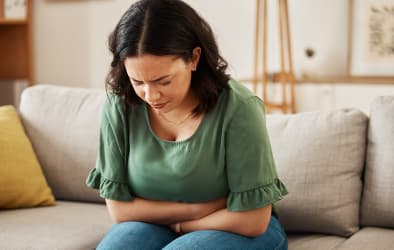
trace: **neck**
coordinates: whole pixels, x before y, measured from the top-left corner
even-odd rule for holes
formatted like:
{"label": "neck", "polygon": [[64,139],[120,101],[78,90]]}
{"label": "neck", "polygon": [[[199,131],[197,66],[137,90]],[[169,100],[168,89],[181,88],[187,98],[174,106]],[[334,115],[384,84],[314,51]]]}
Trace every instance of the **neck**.
{"label": "neck", "polygon": [[191,111],[182,118],[175,120],[171,120],[168,118],[163,114],[159,112],[158,114],[161,119],[170,124],[175,125],[180,125],[193,118],[193,112]]}
{"label": "neck", "polygon": [[187,100],[189,100],[179,107],[175,109],[165,113],[161,112],[158,110],[156,111],[151,109],[156,115],[159,119],[169,124],[175,125],[179,125],[184,123],[196,117],[195,116],[193,112],[193,111],[198,104],[198,100],[194,98],[188,98]]}

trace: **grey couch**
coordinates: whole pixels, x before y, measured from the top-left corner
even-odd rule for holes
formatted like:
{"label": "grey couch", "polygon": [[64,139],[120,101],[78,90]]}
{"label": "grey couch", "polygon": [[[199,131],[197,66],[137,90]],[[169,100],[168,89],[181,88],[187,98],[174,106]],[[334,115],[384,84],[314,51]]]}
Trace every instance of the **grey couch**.
{"label": "grey couch", "polygon": [[[394,97],[380,97],[372,103],[370,117],[355,109],[343,109],[321,112],[302,113],[294,115],[267,115],[267,124],[279,174],[289,190],[289,195],[277,204],[280,219],[289,235],[289,249],[380,249],[393,249],[394,243]],[[23,91],[20,112],[25,129],[31,141],[47,180],[57,200],[56,206],[0,211],[0,249],[36,249],[43,250],[68,249],[93,249],[111,226],[111,222],[102,200],[96,191],[89,189],[85,186],[85,178],[95,163],[101,109],[105,98],[105,91],[38,85]]]}

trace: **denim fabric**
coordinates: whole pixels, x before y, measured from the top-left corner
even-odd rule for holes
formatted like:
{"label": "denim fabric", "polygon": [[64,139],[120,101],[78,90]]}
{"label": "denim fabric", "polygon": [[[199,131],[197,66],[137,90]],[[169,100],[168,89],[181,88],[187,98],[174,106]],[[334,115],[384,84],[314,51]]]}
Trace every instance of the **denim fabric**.
{"label": "denim fabric", "polygon": [[158,249],[171,250],[219,250],[223,249],[230,250],[255,250],[259,249],[270,250],[276,249],[281,250],[287,250],[287,238],[282,227],[274,216],[272,216],[267,231],[263,234],[257,237],[252,238],[222,231],[210,230],[202,230],[189,233],[179,236],[166,227],[142,222],[126,222],[114,225],[97,247],[98,250],[148,250]]}

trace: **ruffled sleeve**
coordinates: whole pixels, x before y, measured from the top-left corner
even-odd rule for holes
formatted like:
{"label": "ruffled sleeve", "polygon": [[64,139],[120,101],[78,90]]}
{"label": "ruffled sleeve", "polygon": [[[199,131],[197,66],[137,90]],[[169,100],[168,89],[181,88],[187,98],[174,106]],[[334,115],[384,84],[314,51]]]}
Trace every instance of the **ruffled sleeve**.
{"label": "ruffled sleeve", "polygon": [[95,189],[99,189],[100,196],[103,198],[114,200],[128,201],[134,199],[128,183],[128,171],[127,167],[128,147],[128,132],[127,122],[124,110],[121,100],[116,96],[110,94],[104,105],[102,113],[102,119],[100,128],[99,145],[97,158],[95,168],[91,170],[86,180],[87,187],[88,186]]}
{"label": "ruffled sleeve", "polygon": [[228,130],[227,137],[227,150],[226,155],[227,175],[230,192],[227,198],[227,208],[231,211],[245,211],[263,207],[274,203],[283,198],[288,192],[285,186],[278,177],[266,126],[263,102],[258,97],[251,97],[239,106],[233,117]]}

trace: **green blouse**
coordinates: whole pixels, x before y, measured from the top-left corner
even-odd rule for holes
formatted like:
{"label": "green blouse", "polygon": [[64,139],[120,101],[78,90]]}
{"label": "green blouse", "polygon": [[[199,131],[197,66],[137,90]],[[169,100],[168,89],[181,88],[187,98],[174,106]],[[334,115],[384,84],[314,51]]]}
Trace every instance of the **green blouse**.
{"label": "green blouse", "polygon": [[286,187],[278,178],[266,127],[263,102],[246,88],[234,80],[230,80],[228,89],[223,90],[214,108],[206,114],[195,133],[188,139],[181,141],[168,141],[158,138],[152,130],[149,120],[147,106],[143,104],[126,109],[120,98],[114,95],[110,95],[103,107],[99,146],[96,167],[90,172],[86,182],[88,186],[100,190],[100,196],[107,199],[129,201],[136,197],[148,199],[193,203],[204,202],[227,196],[227,209],[231,211],[238,211],[249,210],[266,206],[280,200],[287,192]]}

